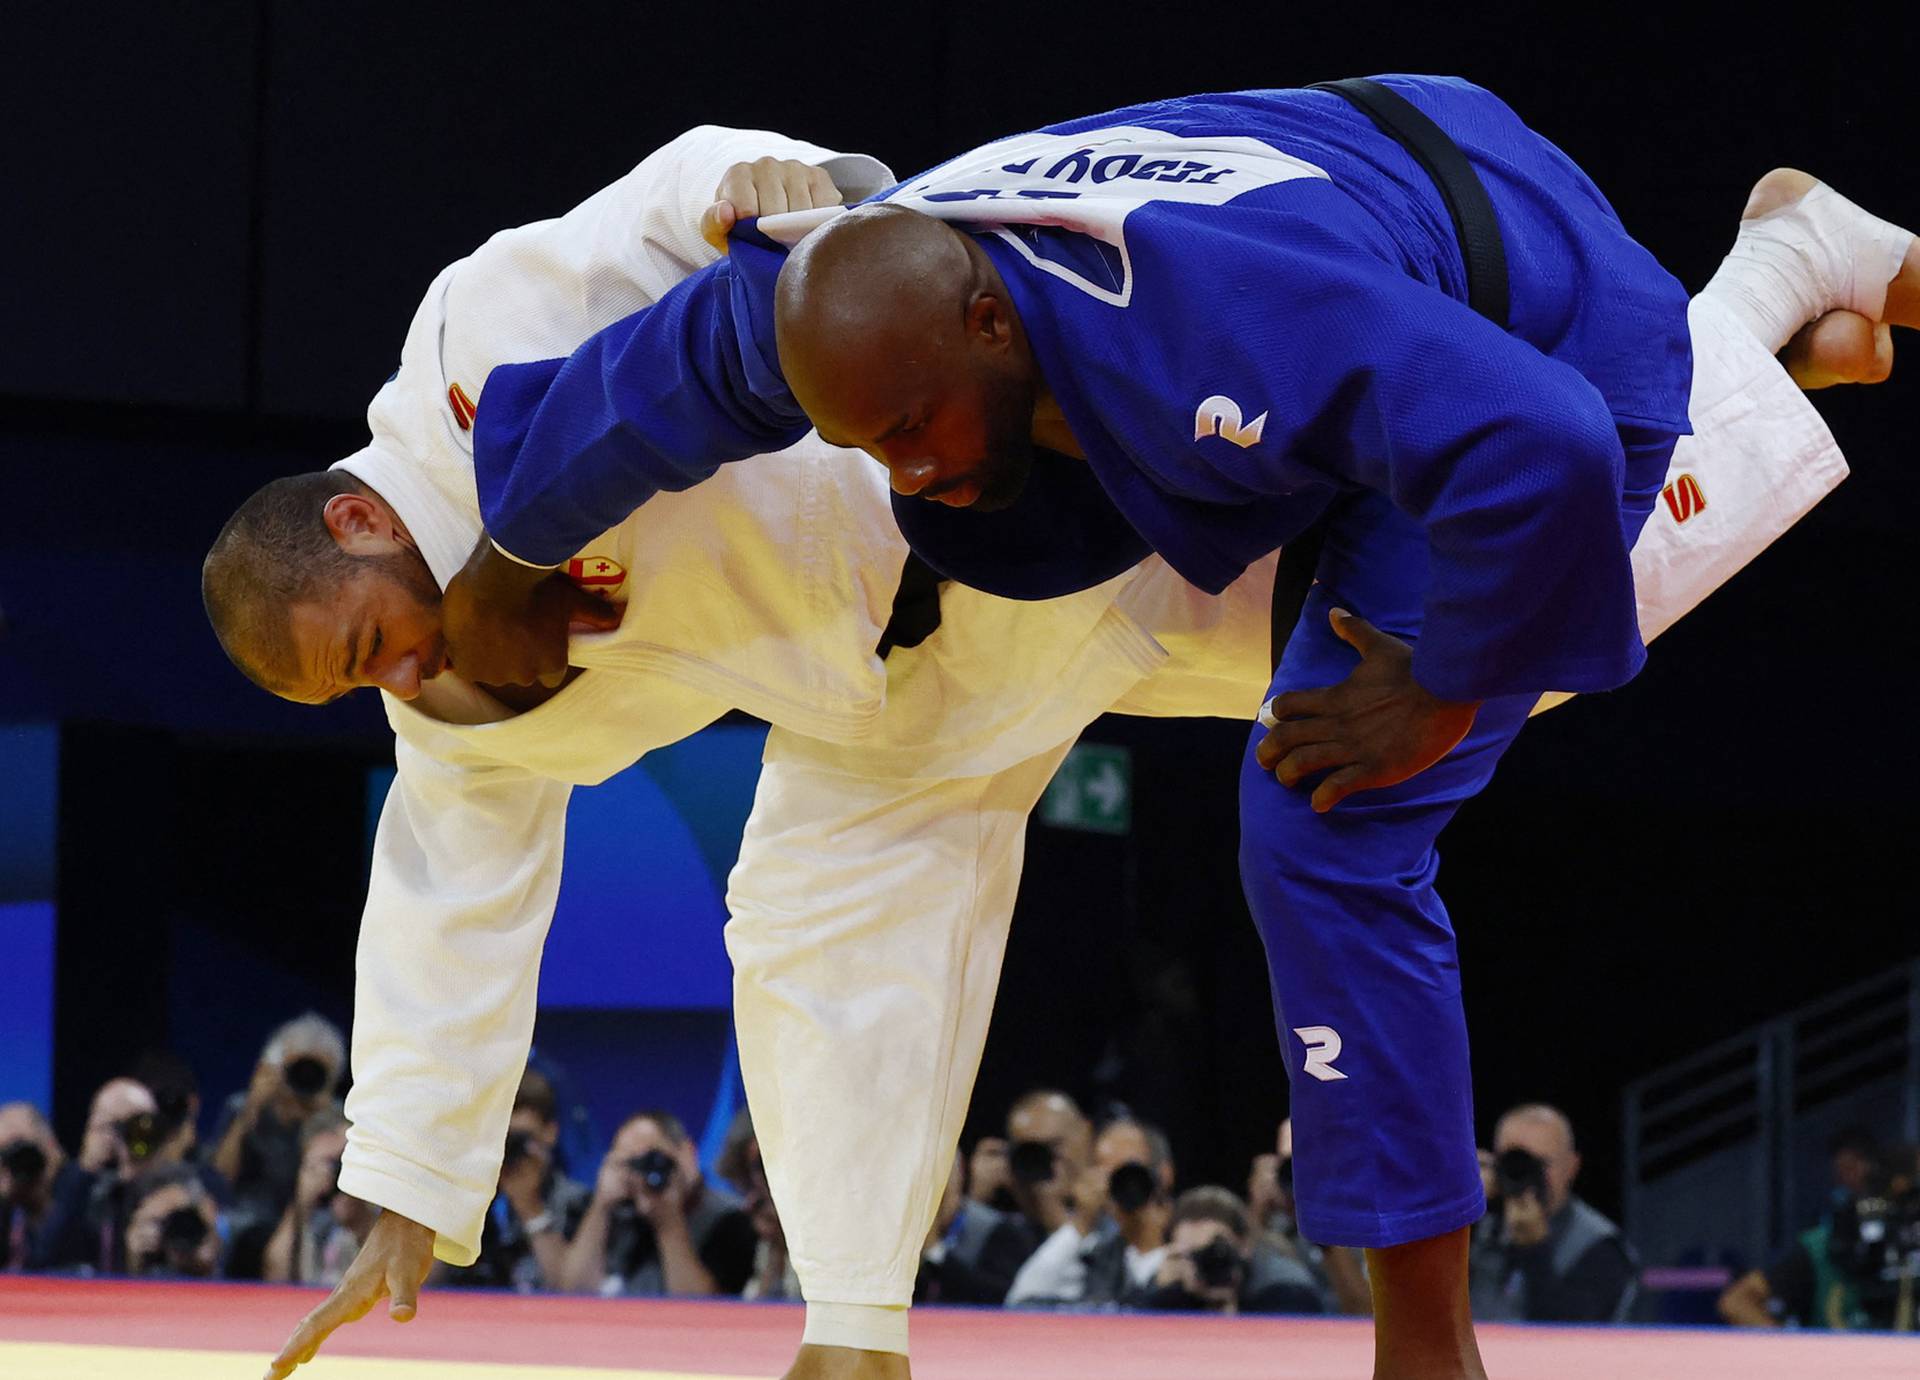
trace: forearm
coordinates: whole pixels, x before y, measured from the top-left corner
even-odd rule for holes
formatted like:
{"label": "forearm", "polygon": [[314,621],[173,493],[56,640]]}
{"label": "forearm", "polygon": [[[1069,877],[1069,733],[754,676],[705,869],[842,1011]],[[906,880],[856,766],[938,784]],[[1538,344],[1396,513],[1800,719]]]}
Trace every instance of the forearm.
{"label": "forearm", "polygon": [[584,1216],[572,1240],[567,1245],[557,1277],[557,1287],[568,1293],[596,1293],[606,1275],[606,1250],[611,1211],[609,1205],[596,1198]]}
{"label": "forearm", "polygon": [[1323,1261],[1333,1291],[1336,1306],[1342,1314],[1353,1316],[1372,1316],[1373,1308],[1370,1286],[1364,1267],[1364,1257],[1361,1252],[1344,1247],[1325,1247]]}
{"label": "forearm", "polygon": [[297,1201],[287,1208],[266,1247],[263,1259],[263,1279],[267,1282],[296,1282],[296,1268],[302,1232],[302,1224]]}
{"label": "forearm", "polygon": [[667,1295],[677,1297],[703,1297],[719,1293],[715,1278],[700,1259],[684,1219],[675,1219],[669,1222],[655,1221],[655,1231]]}
{"label": "forearm", "polygon": [[257,1112],[249,1103],[229,1124],[212,1157],[212,1167],[231,1183],[238,1183],[244,1156],[245,1141],[257,1117]]}
{"label": "forearm", "polygon": [[531,1234],[529,1244],[541,1276],[540,1288],[552,1290],[560,1289],[568,1264],[568,1242],[556,1226]]}

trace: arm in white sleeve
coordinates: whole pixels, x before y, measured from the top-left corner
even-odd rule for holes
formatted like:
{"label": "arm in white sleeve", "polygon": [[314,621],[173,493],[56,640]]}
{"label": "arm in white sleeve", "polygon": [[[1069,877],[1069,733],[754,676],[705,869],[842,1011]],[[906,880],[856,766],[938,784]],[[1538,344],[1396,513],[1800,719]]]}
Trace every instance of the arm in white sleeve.
{"label": "arm in white sleeve", "polygon": [[495,365],[568,355],[594,332],[656,301],[687,276],[722,257],[700,234],[699,224],[729,166],[768,156],[825,167],[849,201],[891,184],[891,172],[868,156],[843,154],[769,131],[700,126],[683,134],[640,161],[632,170],[560,217],[502,231],[453,268],[446,287],[444,314],[430,312],[421,346],[441,355],[446,377],[435,393],[456,380],[476,400]]}
{"label": "arm in white sleeve", "polygon": [[[1674,625],[1802,518],[1849,474],[1846,460],[1820,414],[1779,363],[1722,304],[1704,294],[1690,302],[1689,322],[1695,365],[1689,408],[1695,434],[1679,438],[1670,463],[1667,483],[1631,553],[1640,630],[1647,643]],[[1558,693],[1544,697],[1535,712],[1563,703],[1572,696]]]}
{"label": "arm in white sleeve", "polygon": [[1086,1266],[1080,1254],[1085,1237],[1074,1223],[1068,1221],[1047,1238],[1015,1275],[1005,1301],[1007,1307],[1016,1307],[1037,1303],[1078,1302],[1084,1297],[1086,1286]]}
{"label": "arm in white sleeve", "polygon": [[808,1341],[905,1353],[905,1318],[922,1250],[952,1165],[986,1037],[1022,862],[1028,815],[1070,745],[1063,744],[993,776],[941,781],[888,780],[781,760],[788,735],[775,728],[729,893],[728,947],[735,969],[735,1019],[749,1104],[796,1273],[808,1303]]}
{"label": "arm in white sleeve", "polygon": [[340,1178],[341,1190],[434,1229],[438,1258],[464,1267],[477,1257],[485,1211],[495,1195],[511,1104],[531,1046],[540,957],[559,887],[568,786],[511,768],[465,768],[437,761],[401,739],[397,743],[398,773],[382,810],[358,948],[352,1051],[354,1084],[345,1107],[351,1125]]}

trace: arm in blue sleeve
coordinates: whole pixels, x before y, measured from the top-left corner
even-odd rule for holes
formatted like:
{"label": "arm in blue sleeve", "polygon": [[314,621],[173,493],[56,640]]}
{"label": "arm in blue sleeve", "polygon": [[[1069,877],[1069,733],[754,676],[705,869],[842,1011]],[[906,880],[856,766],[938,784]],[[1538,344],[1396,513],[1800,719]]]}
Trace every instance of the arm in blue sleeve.
{"label": "arm in blue sleeve", "polygon": [[1291,218],[1223,274],[1208,268],[1234,262],[1231,246],[1201,254],[1191,238],[1180,243],[1188,288],[1213,283],[1206,301],[1186,308],[1208,337],[1200,358],[1235,382],[1222,391],[1271,418],[1260,441],[1247,448],[1209,437],[1180,448],[1212,473],[1186,472],[1186,488],[1212,488],[1217,496],[1285,493],[1326,476],[1383,493],[1423,526],[1430,543],[1430,572],[1413,673],[1424,687],[1445,699],[1472,700],[1512,693],[1613,688],[1631,678],[1645,661],[1621,510],[1624,455],[1614,419],[1599,392],[1575,370],[1509,335],[1453,299],[1309,220]]}
{"label": "arm in blue sleeve", "polygon": [[487,378],[473,428],[476,481],[485,528],[501,551],[530,565],[556,566],[661,491],[683,490],[710,476],[723,463],[786,448],[810,429],[780,373],[773,329],[773,288],[785,252],[756,237],[737,238],[728,258],[685,279],[658,302],[597,332],[568,358],[499,366]]}

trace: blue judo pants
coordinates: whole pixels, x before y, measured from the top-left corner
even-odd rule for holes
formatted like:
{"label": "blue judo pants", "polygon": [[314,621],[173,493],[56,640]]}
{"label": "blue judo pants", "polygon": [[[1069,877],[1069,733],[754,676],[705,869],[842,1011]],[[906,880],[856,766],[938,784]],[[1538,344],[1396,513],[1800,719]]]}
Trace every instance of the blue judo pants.
{"label": "blue judo pants", "polygon": [[[1478,1163],[1468,1048],[1454,930],[1435,886],[1438,836],[1460,805],[1483,788],[1539,697],[1531,694],[1487,700],[1467,737],[1441,762],[1398,786],[1356,794],[1321,816],[1308,805],[1312,783],[1290,790],[1260,768],[1252,752],[1267,730],[1255,726],[1241,775],[1241,876],[1267,953],[1280,1042],[1291,1083],[1297,1218],[1304,1236],[1320,1244],[1382,1248],[1445,1234],[1478,1220],[1486,1208]],[[1268,693],[1336,685],[1358,664],[1358,654],[1330,631],[1329,610],[1341,606],[1409,643],[1418,639],[1429,564],[1420,526],[1376,493],[1345,498],[1332,516],[1318,574]],[[1622,429],[1626,461],[1620,513],[1629,544],[1638,534],[1664,481],[1675,438]]]}

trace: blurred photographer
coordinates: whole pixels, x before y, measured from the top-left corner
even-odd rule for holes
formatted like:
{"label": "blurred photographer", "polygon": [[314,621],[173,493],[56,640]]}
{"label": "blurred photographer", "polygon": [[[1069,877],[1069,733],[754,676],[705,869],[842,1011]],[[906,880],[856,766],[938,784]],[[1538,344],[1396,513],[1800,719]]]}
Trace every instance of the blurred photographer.
{"label": "blurred photographer", "polygon": [[530,1292],[559,1289],[565,1268],[567,1245],[585,1214],[592,1194],[588,1188],[561,1172],[557,1160],[560,1126],[557,1097],[549,1079],[531,1067],[525,1071],[515,1097],[504,1147],[497,1192],[484,1223],[478,1257],[469,1268],[437,1266],[439,1283]]}
{"label": "blurred photographer", "polygon": [[1489,1212],[1475,1232],[1472,1263],[1472,1304],[1475,1319],[1545,1322],[1620,1322],[1626,1319],[1637,1293],[1638,1264],[1619,1227],[1571,1192],[1581,1164],[1570,1123],[1560,1111],[1544,1104],[1526,1104],[1507,1112],[1497,1125],[1492,1156],[1482,1166],[1488,1181]]}
{"label": "blurred photographer", "polygon": [[1256,1156],[1249,1170],[1248,1210],[1257,1235],[1262,1233],[1283,1252],[1299,1259],[1313,1277],[1328,1310],[1351,1316],[1371,1316],[1372,1302],[1363,1251],[1341,1246],[1322,1247],[1301,1236],[1295,1214],[1292,1165],[1293,1136],[1290,1118],[1282,1121],[1277,1132],[1275,1153]]}
{"label": "blurred photographer", "polygon": [[85,1173],[65,1155],[43,1115],[28,1102],[0,1104],[0,1274],[54,1268],[67,1262],[61,1255],[77,1255],[85,1250],[84,1233],[76,1243],[62,1241],[63,1229],[87,1200]]}
{"label": "blurred photographer", "polygon": [[207,1279],[216,1277],[222,1247],[217,1208],[194,1166],[176,1163],[159,1165],[140,1174],[129,1186],[129,1212],[122,1250],[127,1273],[138,1276]]}
{"label": "blurred photographer", "polygon": [[1092,1160],[1092,1124],[1071,1097],[1057,1090],[1041,1089],[1024,1094],[1010,1109],[1007,1124],[1007,1193],[1025,1236],[1029,1255],[1070,1221],[1098,1212],[1099,1199],[1084,1204],[1077,1195]]}
{"label": "blurred photographer", "polygon": [[338,1110],[325,1107],[307,1120],[300,1132],[301,1159],[294,1194],[265,1250],[263,1274],[266,1281],[336,1285],[367,1237],[378,1214],[370,1204],[339,1191],[338,1182],[349,1122]]}
{"label": "blurred photographer", "polygon": [[599,1171],[591,1202],[567,1251],[561,1285],[567,1291],[607,1295],[674,1296],[740,1295],[752,1276],[758,1240],[752,1221],[736,1197],[703,1181],[696,1147],[678,1118],[661,1110],[636,1113],[621,1126]]}
{"label": "blurred photographer", "polygon": [[1898,1151],[1889,1156],[1868,1132],[1849,1126],[1829,1142],[1835,1189],[1829,1210],[1762,1269],[1752,1271],[1729,1286],[1718,1299],[1719,1315],[1732,1326],[1852,1330],[1875,1328],[1912,1329],[1912,1278],[1920,1261],[1920,1195],[1916,1195],[1913,1156]]}
{"label": "blurred photographer", "polygon": [[1318,1314],[1325,1308],[1312,1277],[1300,1261],[1256,1242],[1245,1204],[1227,1188],[1201,1187],[1185,1192],[1173,1205],[1167,1251],[1151,1284],[1124,1301],[1134,1307],[1151,1310],[1204,1311],[1226,1314],[1255,1313]]}
{"label": "blurred photographer", "polygon": [[1920,1277],[1920,1197],[1917,1155],[1911,1146],[1887,1151],[1879,1164],[1864,1175],[1860,1191],[1835,1208],[1831,1216],[1826,1250],[1834,1277],[1815,1299],[1827,1327],[1912,1332],[1916,1326],[1916,1287]]}
{"label": "blurred photographer", "polygon": [[[977,1150],[971,1162],[956,1154],[945,1191],[924,1248],[914,1292],[915,1303],[1002,1305],[1018,1270],[1031,1254],[1029,1234],[1023,1219],[979,1200],[965,1191],[963,1167],[980,1162]],[[1000,1160],[1005,1161],[1004,1141],[1000,1141]]]}
{"label": "blurred photographer", "polygon": [[1075,1185],[1069,1217],[1020,1268],[1006,1298],[1008,1306],[1094,1306],[1112,1303],[1152,1283],[1161,1267],[1172,1209],[1174,1170],[1169,1142],[1161,1131],[1131,1118],[1111,1122],[1095,1140],[1092,1165]]}
{"label": "blurred photographer", "polygon": [[127,1269],[123,1236],[131,1205],[133,1180],[147,1166],[162,1142],[156,1101],[148,1088],[133,1079],[120,1077],[103,1084],[94,1094],[76,1162],[78,1173],[64,1188],[56,1184],[56,1200],[48,1230],[57,1241],[56,1258],[47,1260],[48,1268],[76,1268],[83,1273],[116,1274]]}
{"label": "blurred photographer", "polygon": [[319,1111],[339,1108],[335,1090],[346,1065],[345,1041],[336,1025],[311,1011],[279,1027],[267,1040],[246,1091],[227,1100],[211,1163],[232,1188],[230,1275],[235,1278],[260,1278],[263,1272],[265,1247],[294,1196],[302,1158],[301,1127]]}
{"label": "blurred photographer", "polygon": [[199,1141],[197,1128],[202,1105],[197,1078],[185,1060],[170,1051],[155,1049],[143,1053],[129,1071],[129,1076],[149,1089],[155,1101],[155,1134],[158,1141],[149,1159],[153,1165],[183,1163],[200,1169],[202,1180],[220,1202],[231,1188],[212,1166],[212,1152]]}
{"label": "blurred photographer", "polygon": [[741,1297],[754,1301],[801,1301],[800,1286],[788,1254],[784,1231],[771,1192],[750,1112],[744,1105],[736,1114],[715,1165],[716,1171],[744,1194],[742,1207],[752,1222],[757,1238],[752,1276],[743,1289]]}

